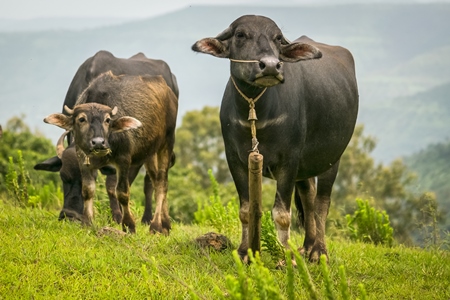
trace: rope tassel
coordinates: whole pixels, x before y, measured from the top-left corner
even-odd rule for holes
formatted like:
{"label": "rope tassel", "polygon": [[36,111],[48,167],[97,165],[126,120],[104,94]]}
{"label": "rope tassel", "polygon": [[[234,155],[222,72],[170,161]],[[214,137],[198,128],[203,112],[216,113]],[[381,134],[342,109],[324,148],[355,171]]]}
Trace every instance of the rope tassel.
{"label": "rope tassel", "polygon": [[256,114],[255,105],[256,101],[260,99],[267,89],[267,87],[255,98],[250,98],[245,95],[238,87],[233,77],[232,76],[230,77],[236,89],[239,93],[249,104],[249,111],[248,120],[250,121],[252,138],[252,152],[256,152],[259,153],[258,148],[257,148],[259,143],[256,137],[256,121],[258,120]]}

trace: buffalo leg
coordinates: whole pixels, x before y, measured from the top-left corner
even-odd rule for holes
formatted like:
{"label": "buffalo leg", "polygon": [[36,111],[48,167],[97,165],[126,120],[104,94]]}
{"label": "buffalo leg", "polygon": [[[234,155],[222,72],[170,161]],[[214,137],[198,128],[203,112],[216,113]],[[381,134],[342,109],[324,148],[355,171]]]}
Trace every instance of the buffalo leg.
{"label": "buffalo leg", "polygon": [[248,263],[248,251],[249,245],[248,241],[249,211],[249,200],[248,171],[243,164],[241,166],[239,162],[229,162],[228,164],[230,167],[230,171],[232,175],[239,198],[240,203],[239,216],[241,223],[241,242],[237,250],[240,257],[243,262]]}
{"label": "buffalo leg", "polygon": [[88,224],[92,224],[94,216],[93,200],[95,193],[96,184],[96,180],[97,170],[93,171],[82,165],[81,164],[80,168],[82,176],[82,197],[84,201],[84,205],[83,212],[84,220],[81,222]]}
{"label": "buffalo leg", "polygon": [[[147,172],[144,178],[144,186],[145,204],[145,208],[142,219],[142,223],[147,225],[150,224],[152,217],[152,208],[153,186],[150,179],[150,178]],[[130,167],[129,176],[129,180],[130,186],[132,185],[138,174],[142,166],[143,165],[134,165]]]}
{"label": "buffalo leg", "polygon": [[116,175],[107,175],[106,178],[105,183],[107,192],[109,199],[110,207],[112,215],[113,220],[117,223],[120,224],[122,223],[122,212],[120,206],[120,205],[116,196],[116,188],[117,180]]}
{"label": "buffalo leg", "polygon": [[326,247],[325,238],[326,220],[329,210],[331,200],[330,198],[332,190],[333,185],[337,175],[339,163],[339,160],[335,165],[326,172],[322,174],[318,177],[317,188],[317,195],[315,201],[315,206],[316,236],[315,242],[311,250],[310,255],[310,261],[314,262],[319,260],[322,254],[326,255],[328,261],[328,256]]}
{"label": "buffalo leg", "polygon": [[131,212],[129,205],[129,201],[130,195],[129,191],[130,187],[128,173],[128,168],[123,168],[120,170],[118,170],[118,181],[116,191],[118,199],[122,207],[123,214],[122,225],[123,231],[128,231],[131,233],[135,233],[136,231],[134,218]]}
{"label": "buffalo leg", "polygon": [[315,243],[316,239],[317,232],[316,228],[315,209],[315,200],[317,191],[316,188],[315,178],[309,178],[309,179],[301,181],[296,182],[296,202],[299,212],[302,216],[302,220],[300,220],[301,225],[303,225],[305,232],[305,237],[303,245],[299,250],[302,255],[309,255]]}
{"label": "buffalo leg", "polygon": [[275,202],[272,211],[272,215],[277,231],[279,241],[287,248],[289,247],[288,242],[290,235],[291,211],[291,200],[295,182],[290,178],[295,178],[295,174],[288,174],[284,172],[278,176],[277,181],[277,190],[275,198]]}
{"label": "buffalo leg", "polygon": [[145,204],[145,208],[143,216],[141,221],[143,224],[150,225],[152,218],[152,206],[153,190],[153,186],[151,182],[150,176],[147,173],[144,178],[144,184]]}
{"label": "buffalo leg", "polygon": [[171,228],[168,210],[167,196],[168,186],[168,172],[171,155],[168,150],[164,149],[159,154],[152,157],[146,164],[146,168],[155,190],[156,207],[154,215],[150,225],[150,232],[155,233],[159,232],[168,235]]}

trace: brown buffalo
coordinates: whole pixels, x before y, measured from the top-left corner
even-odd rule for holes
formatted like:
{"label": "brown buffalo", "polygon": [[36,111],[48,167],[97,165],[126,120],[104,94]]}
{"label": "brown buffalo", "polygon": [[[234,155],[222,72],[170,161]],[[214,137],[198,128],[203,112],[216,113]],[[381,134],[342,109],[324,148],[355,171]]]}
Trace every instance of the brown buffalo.
{"label": "brown buffalo", "polygon": [[156,206],[155,214],[149,228],[153,232],[169,233],[170,225],[166,195],[168,188],[168,170],[172,161],[178,103],[177,97],[162,76],[133,76],[127,75],[115,76],[110,72],[106,72],[93,80],[80,96],[72,110],[65,106],[66,114],[58,113],[46,117],[44,121],[72,132],[74,139],[74,145],[82,180],[82,195],[84,202],[83,214],[88,222],[93,220],[93,200],[95,189],[95,176],[98,169],[108,165],[116,166],[117,173],[116,195],[122,207],[123,215],[122,224],[124,231],[135,232],[135,222],[129,207],[129,170],[135,166],[144,165],[155,190]]}

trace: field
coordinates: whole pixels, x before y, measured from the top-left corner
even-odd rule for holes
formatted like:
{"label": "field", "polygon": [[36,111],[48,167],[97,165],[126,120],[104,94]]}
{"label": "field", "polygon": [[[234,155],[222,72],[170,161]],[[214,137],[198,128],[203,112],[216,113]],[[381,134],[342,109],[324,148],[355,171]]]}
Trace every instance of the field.
{"label": "field", "polygon": [[[150,235],[147,226],[138,225],[136,235],[123,235],[115,233],[100,234],[101,227],[110,226],[120,229],[118,225],[109,224],[106,211],[98,213],[94,226],[85,227],[77,223],[57,220],[57,211],[15,207],[8,202],[0,201],[0,259],[1,263],[0,284],[0,299],[235,299],[231,283],[244,278],[249,285],[263,281],[272,283],[271,290],[282,299],[311,299],[302,280],[301,267],[294,269],[294,297],[288,295],[287,269],[278,270],[270,254],[262,251],[261,258],[264,268],[246,267],[239,274],[239,266],[233,258],[233,250],[237,246],[239,238],[238,234],[229,237],[234,245],[233,249],[217,252],[200,249],[193,239],[214,229],[193,225],[174,224],[170,236]],[[450,252],[433,249],[406,248],[401,246],[384,247],[346,241],[341,238],[328,237],[330,260],[327,270],[331,279],[331,293],[335,299],[348,299],[365,298],[360,289],[362,283],[368,299],[450,299]],[[324,282],[328,278],[320,264],[306,263],[307,267],[319,299],[327,299]],[[348,297],[342,296],[340,269],[345,271]],[[302,236],[294,232],[292,240],[297,246],[301,243]],[[252,299],[260,299],[265,296],[258,293],[255,287]],[[268,300],[274,297],[266,295]]]}

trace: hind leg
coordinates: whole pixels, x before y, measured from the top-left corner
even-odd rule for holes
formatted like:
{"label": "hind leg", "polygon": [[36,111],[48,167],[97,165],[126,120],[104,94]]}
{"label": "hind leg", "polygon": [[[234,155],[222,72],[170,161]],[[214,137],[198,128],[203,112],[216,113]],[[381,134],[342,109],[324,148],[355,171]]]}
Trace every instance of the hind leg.
{"label": "hind leg", "polygon": [[329,170],[322,174],[318,177],[317,190],[317,195],[315,201],[315,213],[316,233],[316,237],[315,242],[311,250],[309,258],[312,262],[319,261],[321,255],[326,255],[328,261],[328,255],[325,240],[326,220],[328,213],[331,201],[330,196],[331,196],[332,188],[336,178],[338,170],[339,165],[339,161],[329,169]]}
{"label": "hind leg", "polygon": [[167,149],[162,149],[158,154],[151,157],[146,161],[145,166],[148,174],[150,175],[151,181],[155,191],[155,197],[156,203],[154,216],[150,224],[150,233],[161,233],[165,235],[168,235],[171,228],[171,224],[168,211],[169,211],[167,199],[168,183],[168,171],[170,162],[171,154]]}
{"label": "hind leg", "polygon": [[309,255],[315,243],[316,239],[317,232],[316,228],[315,207],[315,200],[317,191],[316,188],[315,178],[309,178],[309,179],[301,181],[296,182],[295,197],[295,203],[298,210],[300,225],[304,227],[305,233],[305,237],[303,245],[299,250],[302,255]]}

